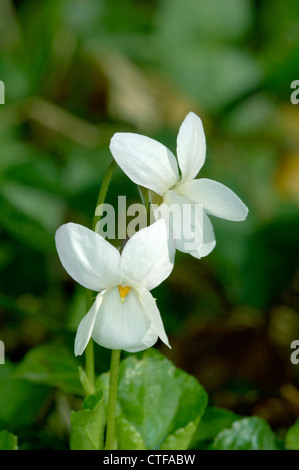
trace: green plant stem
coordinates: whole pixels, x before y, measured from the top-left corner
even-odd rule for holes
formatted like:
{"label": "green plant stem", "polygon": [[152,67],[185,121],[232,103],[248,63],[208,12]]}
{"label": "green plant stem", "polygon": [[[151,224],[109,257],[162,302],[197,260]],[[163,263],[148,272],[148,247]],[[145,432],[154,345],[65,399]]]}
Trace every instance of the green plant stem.
{"label": "green plant stem", "polygon": [[112,350],[110,371],[109,390],[108,408],[107,419],[107,428],[106,437],[105,450],[117,450],[116,424],[116,416],[117,394],[118,383],[119,367],[121,350]]}
{"label": "green plant stem", "polygon": [[[96,206],[96,208],[102,204],[104,204],[106,197],[109,185],[114,171],[117,165],[115,160],[113,160],[110,164],[107,170],[105,175],[100,189]],[[92,230],[95,230],[97,222],[98,222],[102,214],[97,214],[96,216],[96,211],[95,209],[95,214],[93,218],[92,226]]]}
{"label": "green plant stem", "polygon": [[[99,193],[96,206],[95,212],[92,223],[92,229],[94,232],[96,225],[102,214],[97,214],[97,207],[102,204],[104,204],[110,182],[114,171],[117,165],[114,159],[110,164],[107,170],[102,183]],[[85,350],[85,369],[87,378],[89,382],[90,389],[93,391],[95,390],[95,384],[94,361],[94,346],[93,341],[91,338]],[[93,303],[95,295],[92,290],[86,289],[86,312],[89,311]]]}
{"label": "green plant stem", "polygon": [[96,390],[94,385],[95,381],[94,362],[94,344],[92,339],[90,339],[89,342],[86,347],[85,352],[85,358],[86,376],[87,376],[90,387],[90,392],[92,393]]}

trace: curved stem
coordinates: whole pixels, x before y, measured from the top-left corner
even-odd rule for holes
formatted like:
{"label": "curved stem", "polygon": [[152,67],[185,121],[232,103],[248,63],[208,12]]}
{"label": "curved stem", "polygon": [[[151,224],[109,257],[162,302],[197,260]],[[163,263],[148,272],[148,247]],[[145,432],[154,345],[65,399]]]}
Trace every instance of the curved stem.
{"label": "curved stem", "polygon": [[116,414],[117,396],[118,380],[119,368],[120,356],[121,350],[112,350],[110,371],[109,392],[108,410],[107,417],[107,432],[106,437],[105,450],[116,450],[117,448],[116,425]]}
{"label": "curved stem", "polygon": [[[114,159],[110,164],[107,170],[102,183],[99,193],[96,206],[95,212],[92,223],[92,230],[95,230],[97,222],[101,215],[96,215],[96,210],[99,205],[104,203],[112,176],[117,164]],[[94,346],[93,341],[91,338],[85,350],[85,365],[86,375],[88,379],[90,386],[91,390],[95,390],[94,379]],[[88,289],[86,291],[86,313],[90,310],[94,300],[94,292]]]}
{"label": "curved stem", "polygon": [[[96,205],[96,209],[99,205],[104,204],[106,197],[109,185],[114,171],[117,165],[115,160],[112,160],[107,170],[102,183],[98,197],[97,203]],[[95,230],[98,220],[101,216],[103,214],[97,214],[96,216],[96,210],[93,218],[92,226],[92,230]]]}

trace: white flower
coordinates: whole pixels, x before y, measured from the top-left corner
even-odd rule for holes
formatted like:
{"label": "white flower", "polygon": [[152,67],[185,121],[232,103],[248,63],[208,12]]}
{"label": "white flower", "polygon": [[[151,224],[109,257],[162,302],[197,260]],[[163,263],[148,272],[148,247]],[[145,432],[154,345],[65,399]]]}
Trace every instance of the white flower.
{"label": "white flower", "polygon": [[[188,252],[198,258],[208,255],[213,249],[216,243],[213,227],[207,214],[233,221],[242,221],[247,217],[248,209],[235,193],[221,183],[206,178],[194,179],[205,162],[206,147],[205,136],[201,120],[191,111],[186,117],[179,130],[177,141],[177,156],[181,174],[180,176],[176,158],[170,150],[160,143],[148,137],[132,133],[117,133],[111,138],[110,149],[117,163],[128,177],[136,184],[152,190],[163,198],[163,202],[170,206],[177,203],[181,207],[185,204],[190,204],[193,211],[193,221],[196,216],[195,209],[195,204],[203,204],[203,242],[196,251],[186,249],[185,239],[176,240],[176,248],[181,251]],[[183,224],[190,224],[191,217],[184,217]],[[176,233],[174,225],[171,232]]]}
{"label": "white flower", "polygon": [[141,230],[128,240],[121,254],[118,249],[113,246],[98,234],[78,224],[70,223],[61,226],[56,233],[56,246],[62,264],[71,277],[86,288],[99,292],[90,310],[84,317],[79,325],[75,341],[75,355],[81,355],[91,337],[97,343],[107,348],[114,349],[122,349],[130,352],[134,352],[149,348],[160,338],[164,343],[170,347],[156,302],[149,291],[158,285],[169,276],[173,266],[169,258],[167,232],[164,220],[161,220]]}

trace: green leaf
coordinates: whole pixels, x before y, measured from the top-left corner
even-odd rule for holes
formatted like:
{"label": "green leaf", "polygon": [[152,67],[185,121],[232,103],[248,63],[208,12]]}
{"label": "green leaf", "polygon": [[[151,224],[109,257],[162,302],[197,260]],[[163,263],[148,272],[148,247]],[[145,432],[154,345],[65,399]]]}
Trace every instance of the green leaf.
{"label": "green leaf", "polygon": [[231,428],[221,431],[216,437],[212,446],[212,450],[277,450],[275,439],[275,435],[266,421],[258,417],[251,417],[249,418],[244,418],[234,422]]}
{"label": "green leaf", "polygon": [[34,422],[41,410],[49,399],[50,389],[47,387],[30,383],[26,381],[15,378],[14,372],[16,368],[14,364],[10,364],[6,359],[5,365],[1,365],[0,370],[0,388],[1,392],[0,409],[0,426],[9,430],[16,430],[30,425]]}
{"label": "green leaf", "polygon": [[234,421],[235,421],[241,418],[230,410],[213,407],[207,407],[197,427],[196,431],[193,436],[192,443],[192,448],[196,448],[200,443],[211,442],[222,430],[231,426]]}
{"label": "green leaf", "polygon": [[286,435],[286,439],[285,444],[286,448],[292,450],[299,450],[299,419],[298,419],[293,426],[291,426]]}
{"label": "green leaf", "polygon": [[253,10],[249,0],[227,0],[225,3],[221,0],[211,0],[207,2],[204,0],[164,0],[161,4],[158,17],[158,29],[163,38],[174,43],[178,47],[182,44],[186,45],[194,43],[195,41],[207,43],[211,42],[216,43],[231,42],[236,39],[242,37],[252,22],[252,16]]}
{"label": "green leaf", "polygon": [[84,402],[84,409],[77,412],[72,411],[71,416],[71,427],[70,446],[71,450],[103,450],[104,423],[105,425],[104,416],[104,398],[102,393],[99,389],[95,394],[89,396]]}
{"label": "green leaf", "polygon": [[49,193],[38,188],[33,188],[16,183],[7,182],[2,185],[1,192],[5,198],[16,210],[39,224],[47,230],[54,231],[56,227],[62,224],[64,211],[64,204],[56,195]]}
{"label": "green leaf", "polygon": [[117,416],[117,424],[118,444],[118,448],[126,450],[128,449],[141,450],[145,450],[144,442],[142,437],[138,430],[131,424],[122,416]]}
{"label": "green leaf", "polygon": [[[165,0],[158,9],[157,28],[154,38],[154,45],[160,45],[157,49],[157,55],[160,59],[161,67],[171,74],[173,81],[184,91],[196,99],[200,104],[202,109],[210,111],[218,110],[243,96],[252,90],[261,82],[261,69],[256,57],[246,51],[236,40],[244,35],[252,22],[252,6],[250,0],[230,0],[226,2],[219,0],[212,0],[208,2],[204,0]],[[170,53],[175,49],[176,54]]]}
{"label": "green leaf", "polygon": [[[119,449],[131,450],[139,448],[152,449],[177,449],[182,450],[187,449],[198,422],[203,413],[207,403],[207,395],[205,391],[195,378],[177,368],[159,352],[153,349],[145,352],[139,361],[136,356],[130,356],[121,362],[120,367],[118,394],[118,408],[117,413],[122,425],[118,429],[118,439]],[[97,382],[97,386],[103,389],[106,403],[108,394],[109,378],[108,374],[102,374]],[[125,434],[128,428],[127,423],[131,426],[129,439]]]}
{"label": "green leaf", "polygon": [[199,420],[199,417],[195,422],[191,422],[187,424],[184,428],[177,429],[174,433],[168,436],[161,446],[161,450],[184,450],[188,449],[190,443],[193,435],[196,429],[197,424]]}
{"label": "green leaf", "polygon": [[67,393],[83,395],[83,389],[79,379],[78,366],[77,362],[67,347],[58,343],[49,343],[40,345],[29,351],[17,368],[15,376],[37,384],[42,384],[57,388]]}
{"label": "green leaf", "polygon": [[5,430],[4,429],[1,433],[0,431],[0,450],[17,450],[18,448],[17,436],[14,435]]}
{"label": "green leaf", "polygon": [[37,250],[44,252],[55,252],[55,245],[53,241],[53,233],[51,233],[43,227],[36,221],[28,217],[14,208],[11,204],[7,202],[4,198],[0,197],[0,223],[4,230],[8,232],[13,237],[22,243],[32,247]]}

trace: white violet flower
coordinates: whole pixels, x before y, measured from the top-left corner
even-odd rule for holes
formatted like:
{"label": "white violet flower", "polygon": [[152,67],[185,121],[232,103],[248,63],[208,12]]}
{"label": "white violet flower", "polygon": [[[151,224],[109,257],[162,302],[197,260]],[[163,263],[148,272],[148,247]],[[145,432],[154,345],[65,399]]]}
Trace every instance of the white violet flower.
{"label": "white violet flower", "polygon": [[141,351],[150,347],[157,341],[158,337],[169,347],[168,340],[156,302],[149,291],[157,286],[168,277],[174,265],[169,259],[167,232],[165,223],[162,219],[139,231],[128,240],[121,252],[101,236],[93,231],[79,224],[69,223],[61,226],[56,233],[56,246],[62,265],[71,277],[83,286],[93,291],[99,292],[90,310],[84,317],[78,327],[75,342],[75,355],[81,355],[91,338],[100,345],[112,349],[121,349],[131,352]]}
{"label": "white violet flower", "polygon": [[[216,244],[213,227],[208,215],[214,216],[233,221],[242,221],[247,217],[248,209],[236,194],[221,183],[206,178],[194,179],[205,162],[206,146],[205,136],[201,119],[190,111],[180,127],[177,139],[177,154],[178,162],[172,152],[162,144],[148,137],[133,133],[115,133],[111,140],[110,149],[112,154],[117,163],[124,172],[133,182],[158,194],[167,206],[174,204],[181,206],[189,204],[193,213],[193,218],[189,216],[185,217],[183,212],[183,224],[190,225],[190,233],[196,217],[195,204],[202,204],[203,211],[201,225],[203,231],[202,242],[197,249],[188,250],[183,235],[180,241],[176,236],[175,245],[179,251],[188,252],[198,258],[208,255],[214,248]],[[174,223],[170,229],[173,235],[177,231]],[[179,173],[178,163],[182,174]]]}

